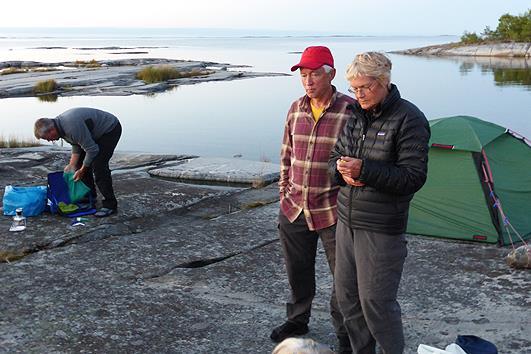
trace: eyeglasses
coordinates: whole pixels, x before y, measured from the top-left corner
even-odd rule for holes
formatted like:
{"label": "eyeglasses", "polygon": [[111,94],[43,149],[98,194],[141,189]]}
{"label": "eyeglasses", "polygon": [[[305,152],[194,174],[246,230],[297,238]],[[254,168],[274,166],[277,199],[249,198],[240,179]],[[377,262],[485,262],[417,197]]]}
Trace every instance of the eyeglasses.
{"label": "eyeglasses", "polygon": [[358,87],[349,87],[347,91],[355,95],[359,95],[361,92],[365,92],[363,93],[367,92],[365,91],[372,92],[372,89],[377,80],[373,80],[372,82],[366,85]]}

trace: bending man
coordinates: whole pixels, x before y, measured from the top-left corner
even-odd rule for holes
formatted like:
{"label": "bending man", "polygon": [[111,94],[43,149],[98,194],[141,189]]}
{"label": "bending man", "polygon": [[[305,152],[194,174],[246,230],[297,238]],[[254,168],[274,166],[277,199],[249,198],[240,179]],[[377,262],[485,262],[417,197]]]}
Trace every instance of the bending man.
{"label": "bending man", "polygon": [[92,108],[81,107],[68,110],[54,118],[41,118],[36,121],[34,127],[34,134],[37,139],[44,139],[48,141],[54,141],[61,138],[70,143],[72,147],[70,161],[64,170],[74,172],[74,180],[81,180],[91,189],[92,197],[96,197],[95,181],[101,194],[103,195],[102,208],[98,210],[95,216],[100,217],[105,217],[117,212],[117,201],[113,189],[111,173],[109,166],[109,161],[121,136],[122,128],[118,119],[113,115],[107,112]]}

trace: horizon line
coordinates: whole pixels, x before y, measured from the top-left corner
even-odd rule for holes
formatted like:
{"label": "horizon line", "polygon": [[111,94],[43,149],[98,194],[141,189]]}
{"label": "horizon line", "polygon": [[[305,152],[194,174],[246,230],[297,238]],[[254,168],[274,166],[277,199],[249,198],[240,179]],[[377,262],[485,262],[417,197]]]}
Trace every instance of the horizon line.
{"label": "horizon line", "polygon": [[[327,30],[304,30],[282,29],[246,28],[216,27],[157,27],[109,26],[6,26],[8,27],[0,26],[0,31],[5,30],[40,30],[44,29],[51,30],[75,30],[79,31],[86,30],[109,30],[116,31],[131,30],[166,31],[170,30],[177,31],[207,31],[211,32],[215,31],[236,32],[240,34],[247,32],[270,33],[267,37],[273,37],[278,35],[271,35],[276,32],[279,36],[288,36],[301,37],[305,36],[314,37],[373,37],[381,36],[396,37],[421,37],[460,36],[457,34],[418,34],[406,33],[400,34],[392,33],[351,33],[340,30],[335,31]],[[261,36],[260,35],[252,34],[251,37]]]}

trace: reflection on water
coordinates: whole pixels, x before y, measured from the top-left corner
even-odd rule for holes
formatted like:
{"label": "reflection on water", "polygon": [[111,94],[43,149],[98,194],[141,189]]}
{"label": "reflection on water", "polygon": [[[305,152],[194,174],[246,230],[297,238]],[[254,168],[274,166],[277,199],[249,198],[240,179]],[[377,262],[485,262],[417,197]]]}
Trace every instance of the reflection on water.
{"label": "reflection on water", "polygon": [[526,89],[531,90],[531,70],[527,69],[494,69],[494,79],[497,85],[501,86],[510,85],[521,85],[526,87]]}
{"label": "reflection on water", "polygon": [[492,73],[493,75],[494,81],[497,86],[523,86],[526,90],[531,90],[531,69],[528,60],[524,58],[509,58],[487,57],[460,57],[458,60],[460,63],[459,69],[461,74],[465,75],[471,72],[477,68],[483,73]]}
{"label": "reflection on water", "polygon": [[467,62],[463,62],[463,64],[462,62],[459,68],[460,72],[460,73],[465,74],[472,72],[473,68],[474,70],[475,64],[473,63]]}
{"label": "reflection on water", "polygon": [[44,102],[56,102],[58,98],[58,95],[54,94],[46,94],[48,95],[43,95],[37,96],[38,100]]}

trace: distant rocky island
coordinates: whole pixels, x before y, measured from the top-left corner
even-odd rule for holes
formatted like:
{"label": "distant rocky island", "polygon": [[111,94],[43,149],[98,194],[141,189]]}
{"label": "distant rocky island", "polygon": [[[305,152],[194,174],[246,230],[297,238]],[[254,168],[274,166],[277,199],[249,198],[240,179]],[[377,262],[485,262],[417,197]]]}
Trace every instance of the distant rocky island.
{"label": "distant rocky island", "polygon": [[505,42],[503,43],[488,43],[474,44],[452,43],[422,47],[391,52],[391,53],[411,55],[434,56],[469,56],[492,57],[514,57],[527,58],[531,57],[531,42]]}
{"label": "distant rocky island", "polygon": [[508,13],[501,15],[498,20],[498,26],[493,30],[487,25],[481,34],[465,31],[461,37],[459,43],[451,43],[397,51],[392,53],[413,55],[434,56],[462,56],[485,57],[518,58],[528,59],[531,55],[531,34],[528,32],[531,27],[531,8],[524,13],[519,15],[512,15]]}
{"label": "distant rocky island", "polygon": [[[249,67],[245,65],[236,65],[203,61],[178,60],[153,58],[139,59],[106,60],[83,62],[79,61],[71,62],[48,63],[28,61],[12,61],[0,62],[0,99],[6,98],[35,96],[45,101],[54,101],[59,96],[94,96],[98,95],[113,96],[123,96],[141,94],[151,94],[168,90],[180,85],[188,85],[211,81],[223,81],[270,76],[283,76],[287,74],[279,73],[240,71],[236,69]],[[182,77],[154,82],[147,82],[138,78],[137,74],[142,70],[148,68],[170,68],[181,73]],[[56,87],[49,92],[41,94],[34,90],[39,83],[53,80]]]}

